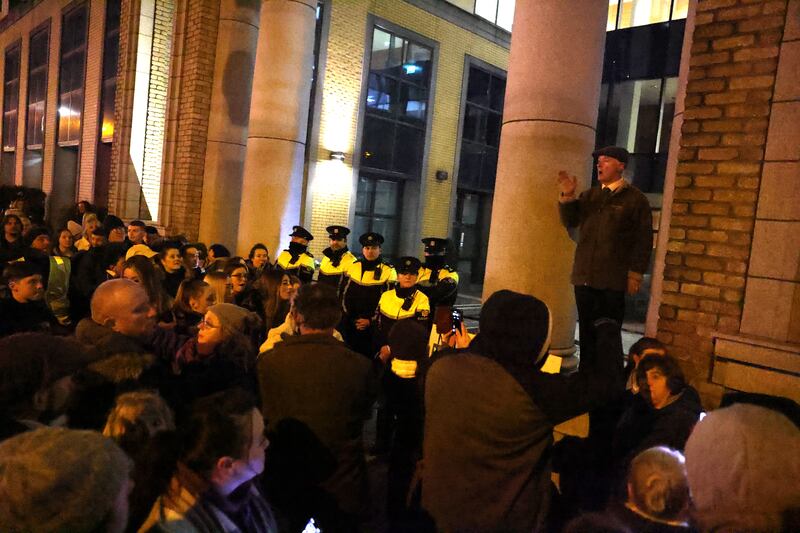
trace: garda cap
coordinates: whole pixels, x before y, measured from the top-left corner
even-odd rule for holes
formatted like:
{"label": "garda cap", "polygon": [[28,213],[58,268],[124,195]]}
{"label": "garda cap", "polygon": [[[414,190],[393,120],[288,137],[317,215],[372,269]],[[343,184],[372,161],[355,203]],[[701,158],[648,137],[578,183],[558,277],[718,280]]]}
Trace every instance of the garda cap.
{"label": "garda cap", "polygon": [[337,225],[331,225],[326,228],[327,234],[328,232],[330,240],[340,240],[344,239],[349,235],[350,231],[348,227]]}
{"label": "garda cap", "polygon": [[288,236],[292,237],[296,237],[304,239],[310,241],[314,239],[313,235],[307,230],[301,226],[293,226],[293,232]]}
{"label": "garda cap", "polygon": [[421,239],[425,247],[425,253],[433,254],[437,254],[446,252],[448,241],[448,239],[444,238],[430,237]]}
{"label": "garda cap", "polygon": [[359,241],[362,246],[381,246],[384,242],[384,237],[380,234],[373,232],[369,232],[360,236]]}
{"label": "garda cap", "polygon": [[406,256],[398,259],[395,264],[396,272],[399,274],[418,274],[420,268],[422,264],[418,258],[410,256]]}

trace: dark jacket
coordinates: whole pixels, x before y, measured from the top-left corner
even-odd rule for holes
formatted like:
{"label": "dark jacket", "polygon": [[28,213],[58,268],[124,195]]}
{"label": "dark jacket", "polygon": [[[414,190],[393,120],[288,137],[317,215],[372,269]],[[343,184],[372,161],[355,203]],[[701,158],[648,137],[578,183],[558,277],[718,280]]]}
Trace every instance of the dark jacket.
{"label": "dark jacket", "polygon": [[482,341],[475,338],[469,349],[440,356],[433,361],[425,377],[425,435],[423,445],[422,505],[435,519],[438,530],[459,531],[542,531],[549,507],[550,481],[550,452],[554,425],[579,414],[609,397],[621,384],[621,344],[618,324],[609,320],[598,325],[598,356],[592,365],[582,365],[579,372],[568,376],[545,374],[532,367],[527,371],[513,368],[480,353]]}
{"label": "dark jacket", "polygon": [[686,442],[703,409],[697,391],[688,385],[673,402],[660,409],[655,409],[640,394],[636,395],[617,425],[613,443],[613,454],[621,469],[638,453],[654,446],[667,446],[676,450],[683,451]]}
{"label": "dark jacket", "polygon": [[647,271],[652,250],[652,216],[648,199],[636,188],[626,182],[607,199],[599,187],[594,187],[580,194],[578,200],[558,204],[562,222],[566,228],[579,228],[579,233],[571,282],[575,285],[586,285],[597,289],[626,290],[628,272],[641,276]]}
{"label": "dark jacket", "polygon": [[187,339],[178,335],[173,331],[156,327],[147,338],[139,339],[123,335],[95,322],[90,318],[85,318],[78,323],[75,332],[76,338],[85,344],[92,345],[103,354],[107,356],[123,353],[152,353],[162,362],[169,362],[180,347]]}
{"label": "dark jacket", "polygon": [[55,317],[43,300],[25,303],[20,303],[11,297],[0,299],[0,337],[22,332],[50,332],[54,329],[58,329],[58,323]]}
{"label": "dark jacket", "polygon": [[[283,483],[297,484],[300,476],[310,486],[320,486],[334,497],[340,509],[354,515],[361,513],[366,499],[366,468],[362,443],[362,426],[369,417],[379,381],[379,373],[374,364],[329,335],[310,335],[288,336],[272,350],[263,354],[258,364],[258,374],[264,415],[269,422],[268,428],[271,432],[270,465],[275,464],[276,470],[264,469],[268,475],[279,476],[284,472],[288,479]],[[315,465],[306,464],[312,457]]]}

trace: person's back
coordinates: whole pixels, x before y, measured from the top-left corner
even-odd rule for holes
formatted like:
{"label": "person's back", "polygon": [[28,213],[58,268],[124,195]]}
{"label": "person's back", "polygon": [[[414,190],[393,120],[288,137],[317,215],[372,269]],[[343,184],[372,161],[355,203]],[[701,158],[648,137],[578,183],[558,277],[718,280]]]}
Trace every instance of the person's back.
{"label": "person's back", "polygon": [[486,301],[481,311],[479,333],[464,351],[439,355],[433,360],[425,378],[425,425],[423,447],[422,504],[435,520],[438,529],[453,531],[540,531],[545,529],[550,497],[550,450],[553,426],[577,415],[608,399],[621,381],[621,348],[618,323],[608,319],[598,320],[593,327],[597,330],[597,358],[581,365],[579,371],[569,376],[544,374],[537,365],[546,357],[550,342],[551,316],[545,303],[531,296],[504,290],[495,293]]}
{"label": "person's back", "polygon": [[541,526],[545,517],[539,511],[546,510],[549,491],[549,470],[545,469],[544,453],[552,443],[552,426],[543,412],[514,378],[497,363],[483,356],[467,352],[443,357],[434,363],[427,374],[425,392],[426,403],[424,453],[423,506],[433,514],[438,528],[447,530],[502,531],[529,531]]}
{"label": "person's back", "polygon": [[272,350],[261,355],[258,371],[263,409],[273,441],[272,459],[277,466],[267,470],[277,478],[276,483],[288,491],[287,483],[310,487],[319,486],[334,498],[339,509],[348,515],[360,515],[365,499],[365,466],[361,436],[363,422],[368,418],[377,385],[377,377],[370,362],[333,337],[333,328],[340,318],[340,308],[335,289],[317,284],[302,286],[295,301],[294,316],[300,325],[301,335],[287,337]]}

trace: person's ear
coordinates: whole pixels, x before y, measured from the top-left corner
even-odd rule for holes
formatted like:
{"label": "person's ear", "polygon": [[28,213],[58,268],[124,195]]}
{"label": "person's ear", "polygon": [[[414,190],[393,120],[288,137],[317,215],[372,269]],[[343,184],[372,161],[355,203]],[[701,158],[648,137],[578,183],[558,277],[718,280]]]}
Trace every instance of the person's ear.
{"label": "person's ear", "polygon": [[102,324],[105,328],[106,327],[110,329],[113,329],[115,325],[115,321],[114,319],[109,317],[104,320]]}

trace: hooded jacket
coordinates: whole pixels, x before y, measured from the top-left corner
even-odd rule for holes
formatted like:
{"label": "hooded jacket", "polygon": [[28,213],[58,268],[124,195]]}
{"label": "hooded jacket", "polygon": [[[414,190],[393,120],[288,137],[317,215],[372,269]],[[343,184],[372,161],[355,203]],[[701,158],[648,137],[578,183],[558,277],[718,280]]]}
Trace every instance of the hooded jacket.
{"label": "hooded jacket", "polygon": [[451,531],[539,531],[544,529],[549,504],[550,458],[553,426],[587,410],[621,386],[622,350],[618,323],[607,319],[598,322],[598,355],[592,365],[582,365],[578,373],[567,376],[542,373],[537,366],[546,356],[549,345],[551,318],[546,305],[534,297],[508,291],[498,291],[487,300],[481,313],[479,334],[467,349],[438,356],[433,361],[425,377],[425,435],[423,447],[422,505],[435,518],[437,529]]}

